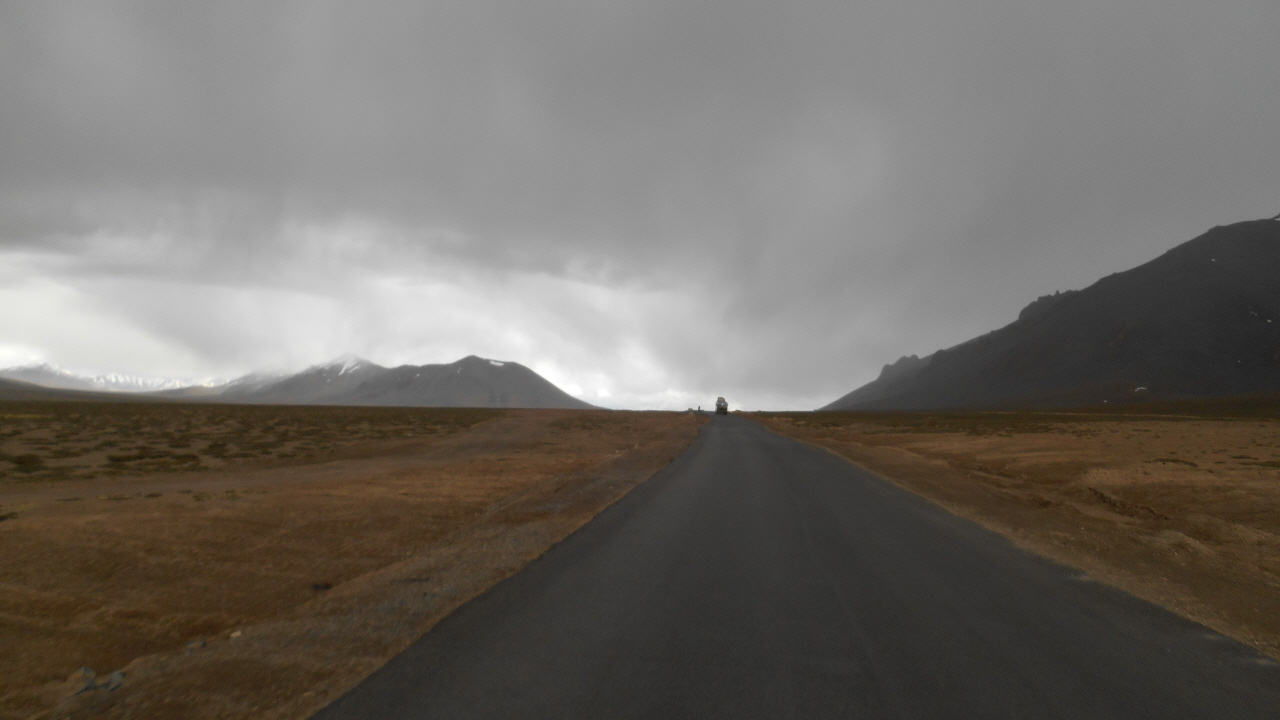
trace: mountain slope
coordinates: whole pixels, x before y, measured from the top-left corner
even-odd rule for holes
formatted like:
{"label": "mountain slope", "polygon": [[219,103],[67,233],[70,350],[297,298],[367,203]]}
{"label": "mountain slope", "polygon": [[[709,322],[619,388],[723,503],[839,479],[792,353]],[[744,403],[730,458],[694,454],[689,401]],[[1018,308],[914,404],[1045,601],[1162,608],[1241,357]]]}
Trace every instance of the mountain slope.
{"label": "mountain slope", "polygon": [[32,383],[46,388],[108,392],[141,393],[172,389],[187,386],[188,382],[169,379],[156,379],[114,374],[91,376],[83,376],[46,363],[0,369],[0,378]]}
{"label": "mountain slope", "polygon": [[0,401],[43,402],[48,401],[105,402],[152,401],[152,396],[117,392],[101,392],[60,388],[52,388],[26,381],[0,378]]}
{"label": "mountain slope", "polygon": [[571,396],[523,365],[469,356],[453,363],[388,368],[354,358],[312,368],[291,376],[275,379],[249,376],[203,396],[223,402],[398,406],[535,408],[585,409],[594,407]]}
{"label": "mountain slope", "polygon": [[1086,289],[1042,297],[1028,306],[1012,324],[922,359],[911,356],[886,367],[879,378],[826,406],[822,410],[1072,405],[1280,391],[1280,221],[1258,220],[1217,227],[1139,267],[1106,277]]}
{"label": "mountain slope", "polygon": [[0,378],[32,384],[51,389],[82,390],[93,390],[97,389],[89,379],[47,364],[38,364],[0,369]]}

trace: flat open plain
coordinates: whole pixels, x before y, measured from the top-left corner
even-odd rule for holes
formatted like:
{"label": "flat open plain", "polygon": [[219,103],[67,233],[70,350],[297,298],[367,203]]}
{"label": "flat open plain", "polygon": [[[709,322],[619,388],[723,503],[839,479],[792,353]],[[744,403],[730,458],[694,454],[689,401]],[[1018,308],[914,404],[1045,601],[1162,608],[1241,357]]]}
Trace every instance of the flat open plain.
{"label": "flat open plain", "polygon": [[776,432],[819,445],[1010,538],[1038,554],[1087,571],[1093,577],[1178,612],[1280,659],[1280,423],[1273,399],[1265,403],[1226,400],[1186,402],[1125,411],[945,413],[823,413],[759,414],[755,416]]}
{"label": "flat open plain", "polygon": [[[865,712],[877,717],[1266,717],[1280,694],[1278,665],[1196,624],[1092,581],[1101,580],[1276,656],[1280,589],[1280,422],[1262,414],[978,413],[756,414],[768,428],[831,451],[893,481],[885,483],[818,449],[785,440],[744,419],[670,413],[271,407],[114,403],[5,403],[0,421],[0,718],[304,718],[327,706],[321,717],[559,717],[576,712],[602,717],[823,717]],[[968,518],[1065,567],[1042,562],[960,518]]]}
{"label": "flat open plain", "polygon": [[[166,403],[9,403],[0,404],[0,692],[0,717],[305,717],[392,656],[455,607],[522,566],[680,453],[695,436],[704,418],[687,414],[630,412],[236,406]],[[76,670],[92,667],[98,688],[69,697],[87,684]],[[125,673],[124,685],[111,692],[104,685],[117,669]]]}

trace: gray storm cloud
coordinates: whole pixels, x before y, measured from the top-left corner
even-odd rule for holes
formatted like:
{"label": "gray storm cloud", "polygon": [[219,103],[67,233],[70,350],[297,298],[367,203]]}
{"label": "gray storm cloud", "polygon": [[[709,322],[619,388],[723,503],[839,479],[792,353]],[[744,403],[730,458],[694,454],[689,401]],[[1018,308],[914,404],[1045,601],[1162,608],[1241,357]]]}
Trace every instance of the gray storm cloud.
{"label": "gray storm cloud", "polygon": [[675,407],[726,394],[750,406],[811,407],[850,390],[901,354],[928,352],[1002,324],[1038,294],[1075,287],[1141,262],[1213,225],[1280,212],[1280,143],[1275,142],[1280,16],[1269,2],[485,3],[7,3],[0,8],[0,222],[0,359],[34,357],[91,369],[176,375],[227,375],[267,366],[298,366],[352,351],[382,362],[438,362],[475,352],[524,362],[593,402],[614,406]]}

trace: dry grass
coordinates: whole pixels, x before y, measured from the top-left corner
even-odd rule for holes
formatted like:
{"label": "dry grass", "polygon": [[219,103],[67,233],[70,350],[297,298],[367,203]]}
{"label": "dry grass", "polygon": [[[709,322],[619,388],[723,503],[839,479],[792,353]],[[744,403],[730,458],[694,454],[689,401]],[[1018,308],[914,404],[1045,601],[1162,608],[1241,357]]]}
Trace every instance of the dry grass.
{"label": "dry grass", "polygon": [[[686,448],[703,420],[689,414],[372,408],[232,407],[205,405],[6,404],[0,404],[7,457],[38,454],[42,466],[33,471],[11,461],[0,491],[0,621],[0,717],[302,718],[307,716],[384,662],[459,604],[528,562]],[[97,687],[76,696],[66,678],[83,665],[97,670]],[[102,682],[116,669],[125,672],[124,685],[111,691]],[[199,456],[198,471],[162,452]]]}
{"label": "dry grass", "polygon": [[[1240,417],[1226,417],[1232,405],[1220,401],[1206,409],[1204,404],[1185,403],[1175,408],[1150,407],[1093,413],[809,413],[756,415],[772,429],[829,449],[951,509],[1004,534],[1028,548],[1195,619],[1280,657],[1280,425],[1276,407],[1247,407]],[[1172,408],[1188,414],[1152,414]]]}
{"label": "dry grass", "polygon": [[0,484],[7,483],[120,477],[154,473],[205,471],[253,461],[294,461],[332,455],[336,451],[372,440],[404,439],[451,432],[500,415],[500,411],[474,409],[379,408],[270,406],[156,403],[36,402],[0,403]]}

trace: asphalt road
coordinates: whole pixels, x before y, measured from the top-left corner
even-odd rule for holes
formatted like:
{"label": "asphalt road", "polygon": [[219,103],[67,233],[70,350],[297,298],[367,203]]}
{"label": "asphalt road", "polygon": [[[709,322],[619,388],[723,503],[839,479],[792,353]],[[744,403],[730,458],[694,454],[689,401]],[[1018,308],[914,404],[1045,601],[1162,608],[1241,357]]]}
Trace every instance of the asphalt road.
{"label": "asphalt road", "polygon": [[748,419],[716,417],[684,455],[537,561],[448,617],[409,649],[315,717],[323,720],[411,718],[1074,718],[1280,718],[1280,667],[1237,642],[1019,550],[999,537],[818,449],[770,433]]}

